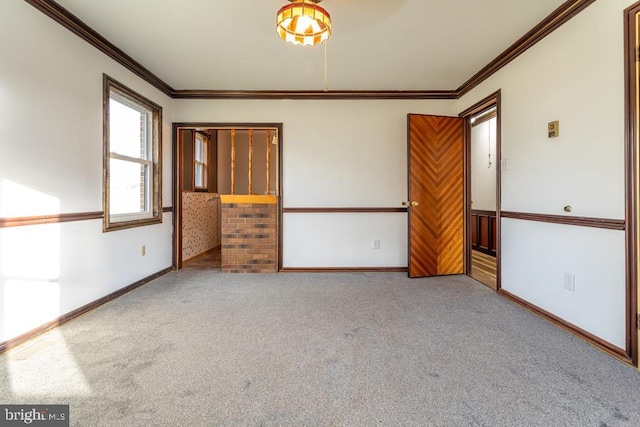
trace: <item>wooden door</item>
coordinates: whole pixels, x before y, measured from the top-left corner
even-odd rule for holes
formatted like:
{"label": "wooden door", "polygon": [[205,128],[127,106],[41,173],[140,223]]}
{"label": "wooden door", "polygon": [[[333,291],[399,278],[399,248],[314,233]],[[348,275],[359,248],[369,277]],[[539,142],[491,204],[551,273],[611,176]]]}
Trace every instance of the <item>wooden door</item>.
{"label": "wooden door", "polygon": [[409,229],[409,277],[419,277],[456,274],[463,274],[464,267],[464,120],[456,117],[429,116],[409,114],[408,119]]}

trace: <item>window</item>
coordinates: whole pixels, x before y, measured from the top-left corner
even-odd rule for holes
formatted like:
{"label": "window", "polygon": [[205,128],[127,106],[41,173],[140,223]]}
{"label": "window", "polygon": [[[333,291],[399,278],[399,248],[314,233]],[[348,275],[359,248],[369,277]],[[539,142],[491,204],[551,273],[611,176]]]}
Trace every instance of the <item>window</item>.
{"label": "window", "polygon": [[194,162],[194,185],[197,190],[208,190],[208,162],[209,138],[197,131],[195,139]]}
{"label": "window", "polygon": [[161,222],[161,182],[160,167],[161,133],[160,128],[162,108],[105,75],[104,82],[104,196],[103,204],[104,212],[104,231],[119,229]]}

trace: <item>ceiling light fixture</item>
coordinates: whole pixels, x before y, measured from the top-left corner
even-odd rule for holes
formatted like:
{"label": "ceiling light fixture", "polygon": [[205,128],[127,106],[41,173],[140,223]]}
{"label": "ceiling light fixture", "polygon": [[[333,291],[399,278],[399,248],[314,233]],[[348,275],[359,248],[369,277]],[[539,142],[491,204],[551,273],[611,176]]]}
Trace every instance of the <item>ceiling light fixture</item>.
{"label": "ceiling light fixture", "polygon": [[288,0],[292,3],[285,6],[280,9],[277,14],[277,25],[276,30],[280,38],[293,44],[306,46],[307,45],[313,46],[321,43],[327,40],[331,33],[331,21],[329,13],[324,9],[316,4],[323,0]]}

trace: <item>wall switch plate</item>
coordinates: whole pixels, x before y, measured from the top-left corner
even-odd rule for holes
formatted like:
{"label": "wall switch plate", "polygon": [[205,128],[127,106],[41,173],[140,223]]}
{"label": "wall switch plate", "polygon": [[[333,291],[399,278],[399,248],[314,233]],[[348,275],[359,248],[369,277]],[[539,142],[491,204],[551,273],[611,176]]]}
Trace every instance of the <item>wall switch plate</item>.
{"label": "wall switch plate", "polygon": [[548,122],[548,137],[550,138],[554,138],[559,136],[559,121]]}
{"label": "wall switch plate", "polygon": [[372,248],[375,249],[380,249],[380,240],[378,239],[374,239],[372,242]]}
{"label": "wall switch plate", "polygon": [[142,245],[141,250],[141,255],[144,256],[146,255],[146,245]]}
{"label": "wall switch plate", "polygon": [[505,157],[501,159],[501,170],[502,172],[510,170],[509,169],[509,158],[507,157]]}
{"label": "wall switch plate", "polygon": [[564,283],[564,288],[572,292],[575,292],[575,274],[573,273],[565,272]]}

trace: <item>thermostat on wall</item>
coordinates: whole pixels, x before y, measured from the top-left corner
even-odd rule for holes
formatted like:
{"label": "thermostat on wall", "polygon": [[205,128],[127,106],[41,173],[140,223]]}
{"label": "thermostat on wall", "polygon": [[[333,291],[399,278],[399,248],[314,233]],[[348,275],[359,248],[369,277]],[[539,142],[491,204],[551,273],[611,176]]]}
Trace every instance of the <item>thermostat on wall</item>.
{"label": "thermostat on wall", "polygon": [[559,136],[559,121],[548,122],[548,137],[550,138],[554,138]]}

